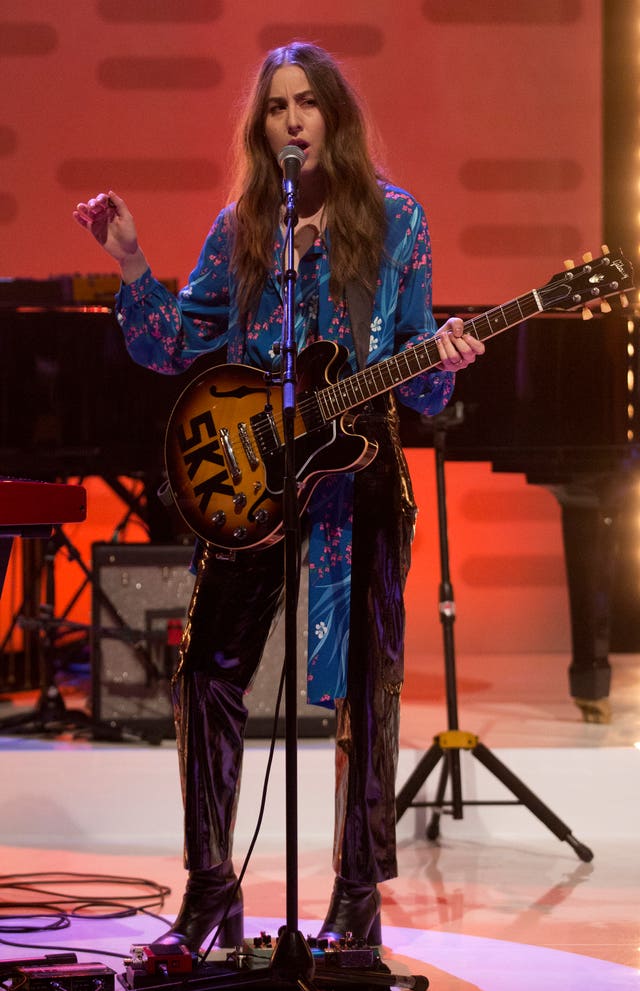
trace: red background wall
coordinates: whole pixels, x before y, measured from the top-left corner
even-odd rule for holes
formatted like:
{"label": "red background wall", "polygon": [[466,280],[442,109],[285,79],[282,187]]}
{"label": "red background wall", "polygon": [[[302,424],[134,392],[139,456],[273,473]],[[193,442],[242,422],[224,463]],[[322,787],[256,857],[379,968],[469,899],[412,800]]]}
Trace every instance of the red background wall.
{"label": "red background wall", "polygon": [[[601,228],[601,39],[600,0],[360,0],[302,3],[285,0],[84,0],[23,0],[0,6],[0,86],[5,98],[0,113],[0,275],[28,277],[111,271],[107,257],[70,219],[74,203],[110,186],[125,196],[136,216],[145,250],[159,276],[186,280],[210,221],[225,201],[229,149],[240,97],[265,49],[296,37],[314,40],[336,53],[364,98],[379,129],[387,172],[426,204],[434,246],[434,296],[438,305],[496,304],[543,283],[562,266],[562,258],[598,248]],[[565,650],[569,644],[558,510],[550,493],[528,487],[520,476],[494,476],[487,465],[449,466],[452,568],[461,616],[456,631],[462,650]],[[430,451],[410,452],[422,510],[409,596],[409,653],[416,657],[438,637],[433,465]],[[81,528],[80,542],[109,537],[122,507],[93,479],[89,522]]]}

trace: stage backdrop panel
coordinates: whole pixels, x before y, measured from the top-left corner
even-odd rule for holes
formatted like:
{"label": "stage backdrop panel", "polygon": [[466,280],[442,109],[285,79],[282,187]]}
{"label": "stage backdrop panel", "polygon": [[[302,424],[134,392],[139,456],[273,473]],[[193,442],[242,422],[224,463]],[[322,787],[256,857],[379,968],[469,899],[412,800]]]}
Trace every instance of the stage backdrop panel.
{"label": "stage backdrop panel", "polygon": [[564,258],[598,246],[601,235],[601,2],[594,0],[405,0],[400,4],[387,0],[326,0],[315,7],[297,0],[90,0],[52,4],[46,0],[24,0],[0,11],[0,86],[5,96],[0,118],[0,275],[33,277],[59,273],[112,271],[104,254],[70,219],[75,203],[111,186],[127,199],[137,219],[144,248],[157,275],[184,280],[194,264],[209,225],[228,197],[231,136],[238,119],[239,99],[266,50],[298,37],[313,40],[335,52],[367,103],[379,131],[382,168],[425,203],[434,238],[435,298],[441,304],[498,303],[543,282]]}

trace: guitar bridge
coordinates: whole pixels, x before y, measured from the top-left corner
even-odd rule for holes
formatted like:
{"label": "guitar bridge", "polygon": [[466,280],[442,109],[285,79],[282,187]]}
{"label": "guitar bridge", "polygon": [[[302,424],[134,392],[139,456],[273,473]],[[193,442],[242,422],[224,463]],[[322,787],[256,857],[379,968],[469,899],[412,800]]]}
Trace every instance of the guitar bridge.
{"label": "guitar bridge", "polygon": [[260,462],[253,448],[247,427],[246,422],[238,422],[238,431],[243,448],[251,469],[255,471],[259,466]]}
{"label": "guitar bridge", "polygon": [[223,427],[219,429],[220,439],[227,467],[232,481],[234,485],[239,484],[242,478],[242,473],[231,444],[229,429]]}

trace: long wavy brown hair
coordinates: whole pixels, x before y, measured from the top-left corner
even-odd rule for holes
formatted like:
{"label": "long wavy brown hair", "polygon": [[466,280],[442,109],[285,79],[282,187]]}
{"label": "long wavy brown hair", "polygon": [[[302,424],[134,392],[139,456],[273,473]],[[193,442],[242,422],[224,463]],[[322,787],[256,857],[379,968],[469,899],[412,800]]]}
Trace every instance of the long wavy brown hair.
{"label": "long wavy brown hair", "polygon": [[311,43],[295,42],[269,52],[258,72],[236,135],[236,183],[231,197],[236,200],[234,241],[231,263],[237,277],[239,311],[245,316],[256,304],[272,263],[273,241],[282,202],[282,173],[269,145],[265,132],[268,97],[276,69],[287,64],[298,65],[305,73],[325,122],[325,139],[320,161],[326,177],[326,222],[330,234],[331,294],[336,299],[341,298],[349,281],[358,281],[373,292],[385,235],[386,221],[380,175],[373,162],[369,141],[369,131],[364,111],[355,92],[332,57],[325,50]]}

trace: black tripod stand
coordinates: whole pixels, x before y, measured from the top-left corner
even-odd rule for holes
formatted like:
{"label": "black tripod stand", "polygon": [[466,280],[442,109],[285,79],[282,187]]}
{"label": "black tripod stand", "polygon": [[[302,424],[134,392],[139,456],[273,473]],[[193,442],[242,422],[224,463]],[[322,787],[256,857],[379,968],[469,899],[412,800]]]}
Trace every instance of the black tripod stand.
{"label": "black tripod stand", "polygon": [[[56,682],[56,672],[62,651],[66,649],[59,638],[78,633],[81,637],[71,645],[75,651],[86,644],[93,651],[93,637],[108,638],[125,643],[145,676],[147,686],[156,686],[170,677],[170,659],[167,655],[169,627],[156,630],[131,627],[116,605],[101,586],[94,573],[65,533],[62,525],[54,525],[48,537],[29,541],[29,563],[25,570],[25,585],[29,586],[13,623],[19,625],[30,638],[30,644],[37,664],[39,696],[34,707],[0,719],[0,732],[19,735],[59,733],[65,731],[78,732],[97,740],[122,741],[128,730],[98,717],[96,700],[99,684],[94,672],[93,695],[93,714],[77,708],[69,709]],[[83,577],[73,596],[59,615],[56,609],[55,563],[58,553],[63,550],[80,570]],[[112,624],[108,627],[71,622],[67,617],[87,585],[91,588],[94,597]],[[151,724],[145,731],[140,731],[140,738],[155,744],[159,742],[157,731]],[[114,548],[118,546],[116,538],[124,526],[124,521],[114,529]],[[0,647],[0,657],[3,651],[4,642]],[[10,629],[5,641],[12,635]]]}
{"label": "black tripod stand", "polygon": [[[46,732],[57,733],[65,729],[90,726],[90,716],[82,710],[68,709],[56,683],[54,658],[56,653],[56,635],[62,627],[67,631],[80,631],[88,640],[88,627],[70,622],[64,618],[80,595],[81,588],[76,594],[62,617],[57,617],[55,607],[55,559],[58,551],[65,546],[70,559],[82,564],[78,551],[68,539],[61,526],[55,525],[48,539],[41,539],[42,549],[40,567],[44,573],[45,601],[39,601],[37,617],[23,616],[21,623],[26,635],[34,634],[39,676],[39,696],[34,709],[0,719],[0,732],[23,734]],[[42,575],[36,574],[35,578],[39,580]]]}
{"label": "black tripod stand", "polygon": [[[524,805],[561,840],[569,843],[582,861],[589,862],[593,857],[592,851],[573,836],[569,827],[563,822],[503,763],[474,734],[459,729],[453,626],[455,618],[455,605],[449,569],[448,537],[444,464],[447,429],[462,422],[462,404],[455,403],[433,419],[441,575],[439,608],[443,632],[448,729],[436,735],[433,743],[396,797],[396,816],[398,821],[409,807],[433,807],[433,813],[426,832],[427,838],[434,840],[438,837],[441,814],[449,811],[454,819],[462,819],[464,805]],[[469,801],[463,799],[460,769],[460,750],[467,750],[499,780],[518,799],[501,801]],[[434,801],[413,801],[419,790],[441,759],[444,761]],[[451,784],[451,801],[444,801],[449,780]]]}

